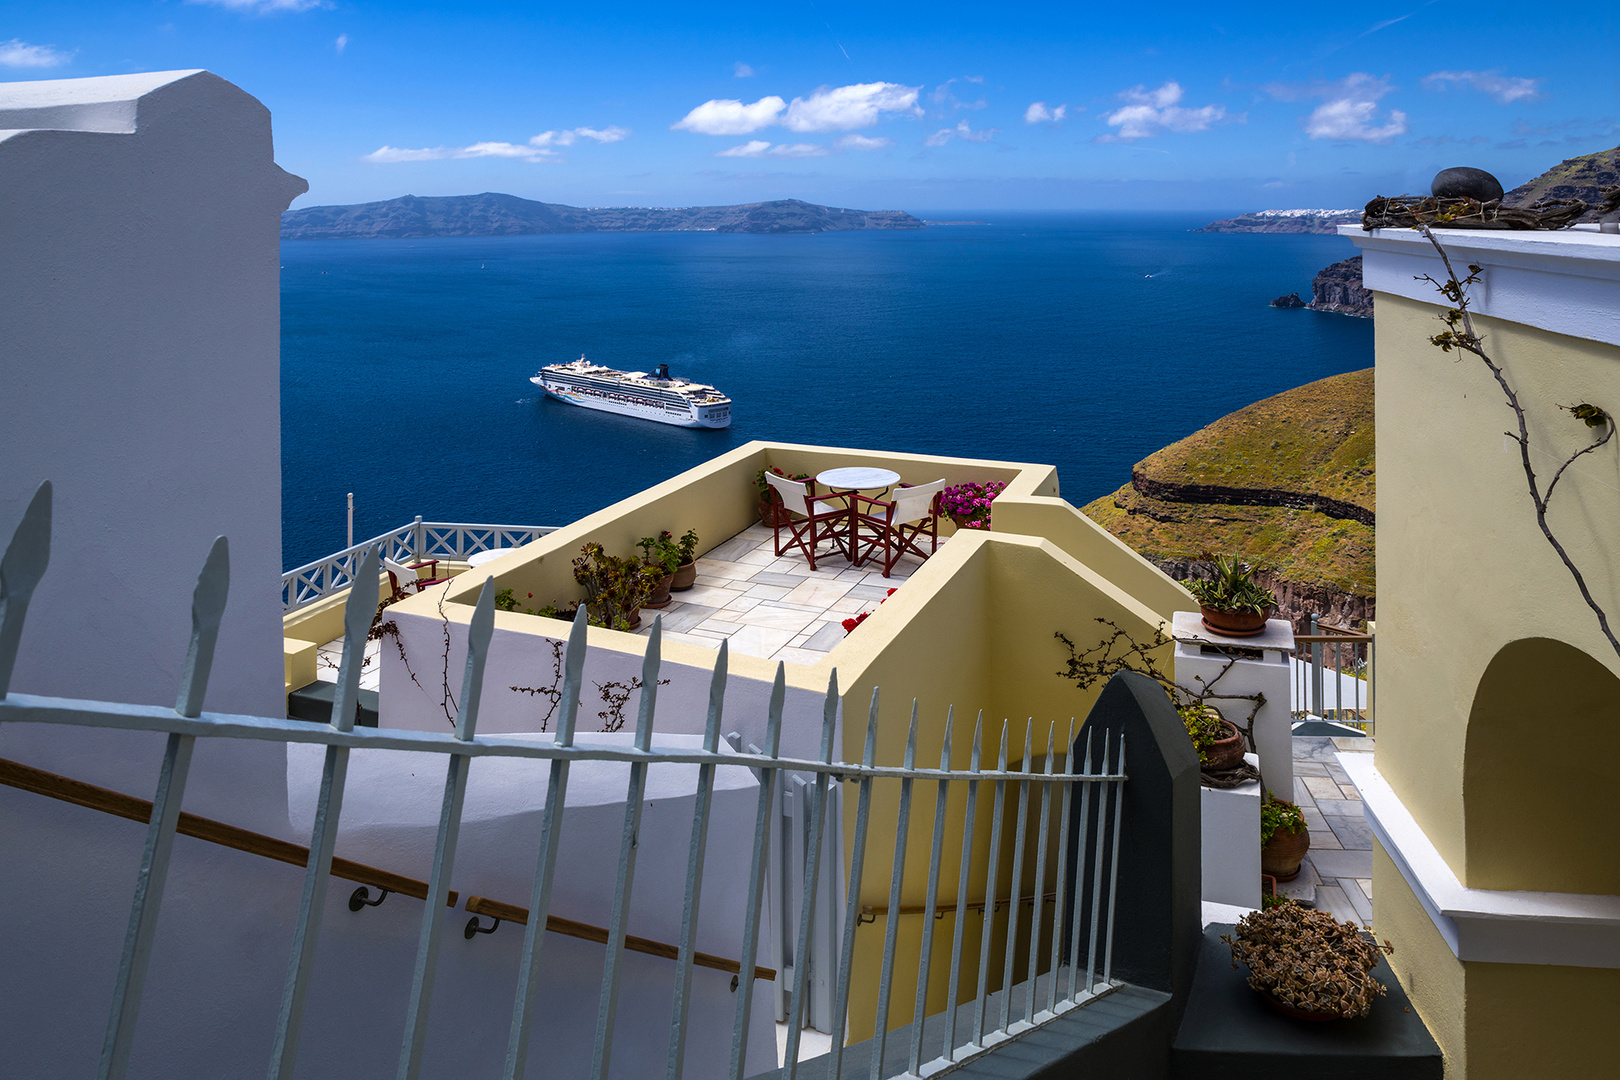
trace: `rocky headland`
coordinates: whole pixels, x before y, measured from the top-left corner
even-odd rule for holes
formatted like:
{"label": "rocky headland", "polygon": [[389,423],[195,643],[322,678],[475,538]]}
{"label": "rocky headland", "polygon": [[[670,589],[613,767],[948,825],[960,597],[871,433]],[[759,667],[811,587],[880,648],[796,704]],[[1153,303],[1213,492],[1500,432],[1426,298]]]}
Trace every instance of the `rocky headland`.
{"label": "rocky headland", "polygon": [[1291,210],[1271,210],[1248,213],[1232,218],[1215,221],[1195,231],[1217,233],[1320,234],[1334,234],[1339,224],[1360,224],[1362,211],[1358,209],[1333,210],[1327,209],[1295,209]]}
{"label": "rocky headland", "polygon": [[1208,575],[1204,553],[1235,553],[1261,567],[1259,578],[1279,596],[1280,613],[1302,633],[1312,612],[1337,625],[1354,626],[1375,617],[1375,479],[1372,369],[1367,369],[1310,383],[1234,412],[1136,464],[1129,484],[1083,508],[1085,514],[1178,580]]}
{"label": "rocky headland", "polygon": [[345,238],[414,238],[448,236],[483,236],[642,231],[700,231],[761,234],[923,228],[926,223],[903,211],[867,211],[828,207],[793,199],[722,207],[649,208],[644,207],[588,208],[538,202],[500,193],[485,193],[477,195],[438,197],[405,196],[387,201],[351,205],[310,207],[287,211],[281,218],[282,240]]}
{"label": "rocky headland", "polygon": [[[1505,193],[1501,204],[1510,207],[1525,207],[1542,200],[1557,198],[1577,198],[1594,205],[1603,201],[1599,193],[1601,187],[1620,185],[1620,146],[1610,149],[1566,160],[1537,177]],[[1595,208],[1583,215],[1580,221],[1597,221],[1601,215]]]}
{"label": "rocky headland", "polygon": [[1364,287],[1362,275],[1362,256],[1358,255],[1330,265],[1317,274],[1312,283],[1313,299],[1306,307],[1314,311],[1333,312],[1359,317],[1372,318],[1374,311],[1374,299],[1372,293]]}

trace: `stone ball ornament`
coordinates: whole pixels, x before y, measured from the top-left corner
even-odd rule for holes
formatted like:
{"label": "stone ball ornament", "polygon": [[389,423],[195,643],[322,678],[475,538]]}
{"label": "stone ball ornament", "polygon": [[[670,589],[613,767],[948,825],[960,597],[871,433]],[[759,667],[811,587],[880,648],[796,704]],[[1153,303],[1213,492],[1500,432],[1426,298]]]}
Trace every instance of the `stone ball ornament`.
{"label": "stone ball ornament", "polygon": [[1496,177],[1481,169],[1470,167],[1454,167],[1445,169],[1436,174],[1431,185],[1431,195],[1442,198],[1469,198],[1483,203],[1501,199],[1505,191]]}

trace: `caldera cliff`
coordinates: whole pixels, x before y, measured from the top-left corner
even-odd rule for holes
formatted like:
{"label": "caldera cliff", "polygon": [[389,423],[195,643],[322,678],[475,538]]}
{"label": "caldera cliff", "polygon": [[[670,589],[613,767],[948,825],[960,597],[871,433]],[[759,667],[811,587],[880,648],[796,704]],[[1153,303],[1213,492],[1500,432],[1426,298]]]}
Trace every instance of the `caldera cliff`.
{"label": "caldera cliff", "polygon": [[1136,464],[1130,483],[1082,508],[1087,515],[1178,580],[1186,580],[1206,565],[1204,553],[1234,553],[1261,567],[1260,579],[1279,597],[1279,617],[1288,618],[1300,633],[1313,612],[1340,626],[1358,626],[1375,616],[1375,479],[1372,368],[1307,384],[1234,412]]}

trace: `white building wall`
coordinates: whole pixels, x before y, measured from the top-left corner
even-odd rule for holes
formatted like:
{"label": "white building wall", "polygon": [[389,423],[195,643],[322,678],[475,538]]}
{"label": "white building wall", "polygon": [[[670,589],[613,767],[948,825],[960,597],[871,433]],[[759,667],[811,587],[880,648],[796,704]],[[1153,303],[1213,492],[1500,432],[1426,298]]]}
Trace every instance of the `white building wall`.
{"label": "white building wall", "polygon": [[237,87],[206,71],[0,84],[0,374],[4,387],[3,467],[0,471],[0,532],[8,539],[39,482],[55,484],[55,527],[50,571],[35,596],[12,687],[23,692],[172,704],[188,640],[190,590],[215,535],[230,537],[232,582],[206,707],[221,711],[282,714],[280,639],[279,215],[307,185],[274,164],[269,110]]}

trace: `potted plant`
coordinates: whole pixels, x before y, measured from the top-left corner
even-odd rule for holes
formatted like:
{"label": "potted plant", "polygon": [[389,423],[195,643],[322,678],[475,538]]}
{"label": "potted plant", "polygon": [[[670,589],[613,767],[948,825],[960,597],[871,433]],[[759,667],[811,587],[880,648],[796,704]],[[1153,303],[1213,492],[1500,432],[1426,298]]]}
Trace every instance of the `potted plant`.
{"label": "potted plant", "polygon": [[1233,935],[1222,935],[1232,952],[1234,968],[1240,962],[1249,968],[1248,983],[1275,1009],[1298,1019],[1318,1021],[1367,1017],[1376,998],[1386,993],[1386,988],[1369,974],[1383,956],[1394,951],[1388,940],[1381,944],[1353,923],[1339,921],[1326,912],[1287,901],[1244,916]]}
{"label": "potted plant", "polygon": [[696,579],[695,556],[699,538],[695,529],[688,529],[675,544],[677,556],[677,561],[671,590],[683,592],[693,587]]}
{"label": "potted plant", "polygon": [[643,537],[637,543],[643,554],[643,559],[647,566],[656,568],[661,575],[643,606],[656,609],[666,607],[671,601],[671,589],[680,557],[680,550],[669,531],[663,530],[655,537]]}
{"label": "potted plant", "polygon": [[755,485],[758,491],[757,513],[759,522],[766,525],[775,525],[775,509],[780,503],[780,499],[765,478],[768,473],[797,482],[803,482],[811,479],[811,474],[791,474],[775,466],[756,472]]}
{"label": "potted plant", "polygon": [[940,492],[940,507],[958,529],[970,529],[989,530],[991,526],[991,503],[1006,488],[1006,482],[992,481],[984,484],[969,482],[955,486],[948,486]]}
{"label": "potted plant", "polygon": [[1297,876],[1304,856],[1309,849],[1309,834],[1302,811],[1296,804],[1276,798],[1268,789],[1262,802],[1261,819],[1262,873],[1273,875],[1280,881],[1289,881]]}
{"label": "potted plant", "polygon": [[1243,763],[1246,746],[1243,734],[1234,724],[1225,720],[1213,706],[1202,704],[1193,704],[1177,708],[1183,723],[1198,752],[1202,769],[1208,771],[1226,771],[1237,767]]}
{"label": "potted plant", "polygon": [[1214,576],[1210,579],[1193,579],[1183,584],[1200,604],[1204,625],[1213,632],[1227,636],[1254,636],[1264,632],[1266,621],[1278,603],[1274,594],[1254,581],[1255,567],[1232,556],[1214,556],[1207,553],[1203,557],[1214,562]]}
{"label": "potted plant", "polygon": [[606,554],[601,544],[592,542],[581,547],[581,557],[573,560],[574,579],[585,588],[588,618],[592,625],[627,631],[636,629],[640,622],[640,610],[662,576],[662,570],[634,557],[622,558]]}

